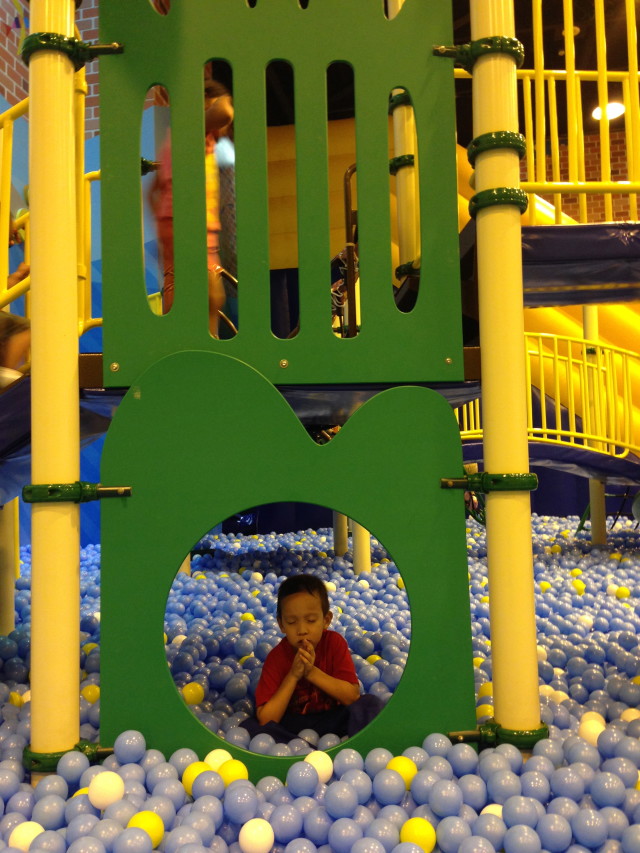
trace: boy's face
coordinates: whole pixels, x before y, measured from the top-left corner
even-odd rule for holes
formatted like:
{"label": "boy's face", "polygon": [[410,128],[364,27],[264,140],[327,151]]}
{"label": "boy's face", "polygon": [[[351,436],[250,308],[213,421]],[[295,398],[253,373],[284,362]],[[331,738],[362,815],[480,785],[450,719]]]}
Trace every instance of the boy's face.
{"label": "boy's face", "polygon": [[309,642],[315,649],[321,639],[323,632],[330,624],[332,617],[332,612],[323,613],[320,598],[305,591],[301,591],[283,599],[281,603],[281,615],[278,621],[279,626],[292,647],[298,648]]}

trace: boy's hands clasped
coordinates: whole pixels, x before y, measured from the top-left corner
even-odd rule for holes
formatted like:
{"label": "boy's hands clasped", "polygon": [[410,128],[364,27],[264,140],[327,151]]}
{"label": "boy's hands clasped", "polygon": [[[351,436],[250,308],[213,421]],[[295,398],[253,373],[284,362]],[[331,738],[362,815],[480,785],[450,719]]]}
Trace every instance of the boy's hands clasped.
{"label": "boy's hands clasped", "polygon": [[315,649],[309,640],[303,640],[297,651],[291,666],[291,675],[298,680],[308,676],[315,664]]}

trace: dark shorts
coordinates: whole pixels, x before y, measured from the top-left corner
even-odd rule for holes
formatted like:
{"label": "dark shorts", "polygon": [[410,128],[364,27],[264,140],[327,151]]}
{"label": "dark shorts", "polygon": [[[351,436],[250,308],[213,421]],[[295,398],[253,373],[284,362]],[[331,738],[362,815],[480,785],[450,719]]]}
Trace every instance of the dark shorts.
{"label": "dark shorts", "polygon": [[366,694],[349,706],[341,706],[321,713],[300,715],[286,712],[279,723],[271,722],[261,726],[256,718],[251,717],[241,724],[252,737],[261,733],[270,734],[276,742],[287,743],[294,738],[304,729],[311,729],[317,732],[320,736],[331,733],[341,737],[354,735],[374,719],[384,706],[381,700],[370,694]]}

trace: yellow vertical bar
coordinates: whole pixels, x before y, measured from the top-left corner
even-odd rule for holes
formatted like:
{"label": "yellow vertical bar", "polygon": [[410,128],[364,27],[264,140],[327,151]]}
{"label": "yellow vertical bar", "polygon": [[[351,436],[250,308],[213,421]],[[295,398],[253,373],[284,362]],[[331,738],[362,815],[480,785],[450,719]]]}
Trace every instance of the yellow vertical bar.
{"label": "yellow vertical bar", "polygon": [[[634,0],[625,0],[629,86],[629,104],[625,117],[625,123],[629,130],[629,137],[627,141],[628,175],[630,181],[640,181],[640,103],[637,23],[636,18],[636,5]],[[630,214],[632,219],[638,219],[638,198],[635,194],[630,196]]]}
{"label": "yellow vertical bar", "polygon": [[564,42],[566,78],[567,120],[568,172],[569,181],[575,183],[578,179],[578,159],[577,154],[578,146],[577,103],[577,84],[575,62],[575,41],[573,11],[573,0],[563,0]]}
{"label": "yellow vertical bar", "polygon": [[[556,87],[554,78],[550,77],[548,81],[549,95],[549,133],[551,154],[552,178],[554,182],[561,180],[560,169],[560,159],[557,110]],[[562,224],[562,195],[558,193],[554,195],[554,208],[555,224]]]}
{"label": "yellow vertical bar", "polygon": [[542,10],[542,0],[532,0],[533,41],[535,87],[535,134],[536,156],[536,178],[539,183],[546,180],[546,129],[545,106],[544,51],[544,40]]}
{"label": "yellow vertical bar", "polygon": [[18,504],[17,497],[0,507],[0,635],[7,636],[15,627],[15,582],[19,568]]}
{"label": "yellow vertical bar", "polygon": [[9,263],[8,252],[5,248],[10,225],[10,209],[13,139],[13,119],[9,118],[4,121],[0,135],[0,222],[0,234],[3,235],[1,244],[3,248],[0,252],[0,294],[6,292]]}
{"label": "yellow vertical bar", "polygon": [[[582,182],[586,180],[585,150],[584,139],[582,92],[581,82],[578,77],[578,95],[576,105],[576,115],[578,132],[577,137],[578,167],[578,180]],[[586,224],[588,220],[588,214],[587,199],[585,193],[580,193],[578,197],[579,211],[579,221]]]}
{"label": "yellow vertical bar", "polygon": [[[608,86],[604,0],[595,0],[595,20],[596,26],[595,30],[596,42],[598,102],[602,112],[600,123],[600,144],[601,180],[607,182],[611,181],[611,165],[609,121],[606,116],[606,108],[608,101]],[[612,194],[604,194],[605,220],[611,221],[613,217]]]}
{"label": "yellow vertical bar", "polygon": [[[29,117],[29,167],[32,234],[31,263],[32,291],[32,479],[34,483],[71,483],[79,479],[79,437],[76,216],[73,104],[74,94],[74,69],[70,57],[57,50],[35,51],[29,63],[30,110]],[[32,633],[31,662],[32,708],[31,749],[38,754],[69,750],[79,739],[78,703],[79,591],[79,507],[76,503],[34,503],[32,513]],[[31,32],[55,32],[70,37],[74,36],[74,0],[31,0]]]}
{"label": "yellow vertical bar", "polygon": [[[535,152],[531,78],[527,75],[523,80],[523,96],[525,123],[525,135],[527,170],[527,181],[532,182],[535,180],[535,167],[536,159]],[[528,196],[529,208],[528,206],[529,225],[536,225],[536,213],[535,194],[531,192]]]}
{"label": "yellow vertical bar", "polygon": [[91,312],[90,304],[90,290],[86,287],[90,272],[85,263],[85,234],[86,198],[84,189],[85,155],[84,139],[85,135],[85,98],[87,89],[85,71],[83,67],[75,74],[74,103],[75,155],[76,224],[77,274],[78,304],[78,334],[80,335]]}

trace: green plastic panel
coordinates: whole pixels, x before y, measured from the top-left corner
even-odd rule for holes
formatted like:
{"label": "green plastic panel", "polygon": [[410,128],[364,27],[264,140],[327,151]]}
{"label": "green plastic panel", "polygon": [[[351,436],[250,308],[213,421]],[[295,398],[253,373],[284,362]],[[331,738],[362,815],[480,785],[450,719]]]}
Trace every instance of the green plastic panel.
{"label": "green plastic panel", "polygon": [[[128,387],[160,357],[185,349],[217,351],[249,363],[275,384],[457,381],[463,378],[458,257],[453,74],[452,63],[432,56],[432,45],[452,42],[451,12],[449,0],[408,0],[394,21],[385,19],[382,0],[312,0],[304,11],[295,0],[260,0],[253,9],[243,0],[175,0],[167,17],[157,13],[148,0],[108,0],[100,8],[100,41],[124,43],[124,54],[100,59],[105,384]],[[216,341],[208,333],[206,276],[202,80],[203,64],[214,56],[231,64],[234,79],[240,334],[228,341]],[[292,340],[277,339],[270,331],[269,255],[266,150],[265,68],[273,60],[288,60],[294,69],[296,129],[301,332]],[[336,60],[352,63],[355,83],[362,329],[356,339],[337,339],[330,330],[326,68]],[[173,309],[166,317],[151,314],[145,294],[141,220],[140,153],[140,132],[145,95],[152,84],[164,84],[170,92],[174,172],[176,295]],[[397,311],[392,298],[388,158],[388,98],[394,87],[407,88],[415,108],[420,168],[422,290],[415,309],[407,314]]]}
{"label": "green plastic panel", "polygon": [[433,731],[462,730],[475,726],[472,657],[463,500],[461,491],[440,489],[440,479],[461,473],[462,461],[458,427],[449,404],[437,393],[421,387],[396,387],[375,396],[356,412],[329,445],[314,444],[280,393],[259,372],[228,356],[205,352],[181,352],[161,360],[136,381],[117,410],[102,455],[102,481],[131,485],[132,497],[103,502],[102,509],[101,743],[108,746],[123,729],[143,730],[148,744],[169,754],[178,747],[191,746],[201,755],[222,744],[248,765],[254,780],[263,774],[284,774],[293,759],[258,756],[225,744],[201,724],[182,701],[171,679],[163,643],[163,621],[169,588],[186,553],[214,524],[249,506],[285,500],[314,503],[337,509],[367,527],[388,549],[405,580],[412,616],[412,641],[405,673],[395,694],[378,718],[348,743],[362,752],[381,744],[398,753]]}

